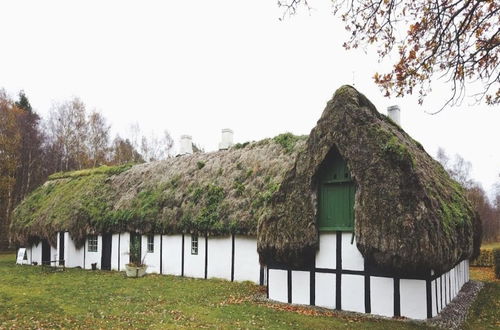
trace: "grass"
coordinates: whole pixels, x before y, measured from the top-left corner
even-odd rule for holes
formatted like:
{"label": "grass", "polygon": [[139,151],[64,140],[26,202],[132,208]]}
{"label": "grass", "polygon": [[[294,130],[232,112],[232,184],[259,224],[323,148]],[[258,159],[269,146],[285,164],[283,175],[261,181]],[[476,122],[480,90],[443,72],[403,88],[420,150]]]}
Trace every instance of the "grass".
{"label": "grass", "polygon": [[[427,326],[421,323],[366,317],[355,314],[331,312],[292,305],[257,302],[252,298],[257,294],[263,294],[263,288],[250,283],[233,283],[222,280],[206,280],[154,275],[139,279],[126,279],[122,273],[73,269],[57,272],[50,272],[38,267],[15,265],[15,255],[11,254],[0,254],[0,329],[57,328],[194,328],[202,327],[215,328],[294,328],[315,329],[322,328],[377,329],[421,329]],[[500,280],[495,279],[491,267],[473,267],[471,271],[471,278],[485,282],[485,286],[469,312],[469,317],[464,327],[468,329],[498,328],[500,324]]]}
{"label": "grass", "polygon": [[464,328],[469,329],[500,329],[500,280],[495,278],[492,267],[471,267],[471,278],[485,282],[485,286],[481,291],[477,299],[472,306],[469,312],[468,318]]}
{"label": "grass", "polygon": [[190,328],[206,327],[211,328],[296,328],[313,329],[324,328],[377,329],[415,329],[424,327],[421,323],[363,317],[356,314],[317,311],[304,307],[253,301],[254,294],[262,293],[263,288],[250,283],[233,283],[222,280],[203,280],[160,275],[151,275],[138,279],[129,279],[124,277],[123,273],[72,269],[61,272],[48,272],[39,267],[23,266],[15,265],[15,256],[11,254],[0,255],[0,329],[53,328]]}

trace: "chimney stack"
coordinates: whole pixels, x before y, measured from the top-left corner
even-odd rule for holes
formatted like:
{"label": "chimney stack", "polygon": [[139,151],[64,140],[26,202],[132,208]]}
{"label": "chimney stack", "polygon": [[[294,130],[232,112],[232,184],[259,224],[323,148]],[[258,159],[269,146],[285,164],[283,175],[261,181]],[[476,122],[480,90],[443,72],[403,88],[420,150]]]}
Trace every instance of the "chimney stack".
{"label": "chimney stack", "polygon": [[233,147],[233,132],[232,130],[227,128],[228,129],[222,129],[222,132],[221,141],[219,144],[219,150],[224,150],[229,149],[232,145]]}
{"label": "chimney stack", "polygon": [[189,135],[181,135],[180,142],[180,146],[179,155],[193,154],[192,141],[192,137]]}
{"label": "chimney stack", "polygon": [[388,114],[388,117],[398,125],[401,126],[400,119],[400,107],[397,105],[392,105],[394,106],[389,106],[387,110]]}

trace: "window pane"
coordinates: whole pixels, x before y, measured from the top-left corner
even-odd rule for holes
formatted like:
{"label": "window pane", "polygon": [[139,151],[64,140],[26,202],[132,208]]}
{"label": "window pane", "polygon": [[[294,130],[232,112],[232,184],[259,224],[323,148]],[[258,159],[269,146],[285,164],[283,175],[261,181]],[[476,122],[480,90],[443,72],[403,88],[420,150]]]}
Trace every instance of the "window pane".
{"label": "window pane", "polygon": [[148,253],[153,253],[154,251],[154,236],[152,235],[148,235],[148,239],[147,246]]}
{"label": "window pane", "polygon": [[196,255],[198,254],[198,237],[196,236],[192,236],[191,239],[191,254]]}

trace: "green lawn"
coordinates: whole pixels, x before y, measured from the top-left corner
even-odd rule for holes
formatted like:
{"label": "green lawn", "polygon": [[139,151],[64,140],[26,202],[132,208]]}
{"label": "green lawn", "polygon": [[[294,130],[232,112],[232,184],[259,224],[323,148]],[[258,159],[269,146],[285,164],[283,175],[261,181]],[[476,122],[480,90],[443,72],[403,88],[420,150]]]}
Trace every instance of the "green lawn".
{"label": "green lawn", "polygon": [[[251,297],[262,292],[262,288],[249,283],[233,283],[221,280],[200,280],[168,276],[151,275],[140,279],[126,279],[122,273],[68,269],[63,272],[46,272],[40,267],[14,265],[15,259],[14,254],[0,255],[0,329],[27,328],[52,328],[56,327],[75,328],[144,328],[148,327],[159,328],[197,327],[222,328],[298,328],[320,329],[324,328],[379,329],[410,329],[423,327],[422,323],[413,323],[394,320],[384,320],[332,312],[326,314],[307,308],[257,302]],[[476,328],[486,318],[487,322],[498,322],[498,314],[483,315],[482,310],[489,309],[493,301],[498,300],[500,283],[496,282],[487,287],[487,294],[482,295],[481,304],[476,306],[474,317],[470,326]]]}

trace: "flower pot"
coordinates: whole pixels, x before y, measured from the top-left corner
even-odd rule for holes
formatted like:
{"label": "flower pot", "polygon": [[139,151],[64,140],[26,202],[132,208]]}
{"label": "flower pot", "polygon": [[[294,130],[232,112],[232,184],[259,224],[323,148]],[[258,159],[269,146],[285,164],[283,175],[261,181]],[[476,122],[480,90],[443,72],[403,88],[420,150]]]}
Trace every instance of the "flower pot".
{"label": "flower pot", "polygon": [[91,263],[92,270],[97,270],[97,263]]}
{"label": "flower pot", "polygon": [[147,267],[147,265],[145,265],[137,266],[128,264],[124,267],[126,268],[126,273],[127,277],[141,277],[145,275]]}

